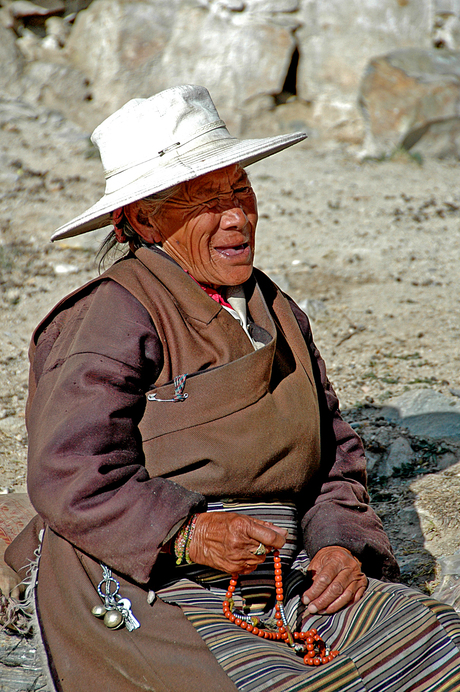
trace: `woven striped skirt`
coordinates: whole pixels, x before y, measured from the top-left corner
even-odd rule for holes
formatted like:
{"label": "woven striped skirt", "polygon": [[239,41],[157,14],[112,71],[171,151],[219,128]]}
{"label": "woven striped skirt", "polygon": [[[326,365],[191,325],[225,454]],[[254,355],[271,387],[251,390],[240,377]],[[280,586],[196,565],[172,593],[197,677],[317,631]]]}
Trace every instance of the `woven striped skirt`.
{"label": "woven striped skirt", "polygon": [[[175,580],[163,586],[157,593],[163,600],[179,605],[238,690],[246,692],[317,692],[460,692],[460,617],[448,606],[440,603],[417,591],[401,585],[384,583],[370,579],[366,593],[359,602],[331,616],[308,614],[301,601],[301,596],[307,585],[308,558],[303,550],[297,550],[297,525],[294,506],[276,503],[252,505],[228,501],[211,505],[208,510],[237,511],[272,522],[289,530],[288,540],[282,552],[285,592],[285,608],[289,626],[300,631],[316,628],[328,647],[339,650],[340,655],[329,663],[318,667],[309,667],[284,643],[259,638],[228,621],[222,614],[222,605],[228,583],[229,576],[195,565],[178,568]],[[274,583],[273,558],[268,556],[265,562],[253,573],[240,578],[235,598],[253,614],[269,619],[274,617]]]}

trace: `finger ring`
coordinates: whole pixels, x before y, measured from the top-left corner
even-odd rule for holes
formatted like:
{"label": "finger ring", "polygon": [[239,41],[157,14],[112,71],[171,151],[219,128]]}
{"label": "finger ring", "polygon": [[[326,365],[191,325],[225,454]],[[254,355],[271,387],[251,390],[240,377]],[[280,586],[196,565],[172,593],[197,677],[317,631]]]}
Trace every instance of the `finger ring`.
{"label": "finger ring", "polygon": [[258,556],[263,555],[264,555],[267,553],[267,549],[265,545],[263,543],[259,543],[259,545],[253,554]]}

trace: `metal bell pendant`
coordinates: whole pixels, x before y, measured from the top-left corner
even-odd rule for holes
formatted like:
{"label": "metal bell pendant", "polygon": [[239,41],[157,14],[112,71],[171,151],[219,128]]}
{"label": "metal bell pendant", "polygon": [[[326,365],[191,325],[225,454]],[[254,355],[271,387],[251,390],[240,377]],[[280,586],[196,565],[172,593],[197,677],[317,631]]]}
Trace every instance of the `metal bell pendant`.
{"label": "metal bell pendant", "polygon": [[104,616],[104,622],[105,626],[111,629],[117,629],[121,627],[124,623],[124,618],[122,614],[117,610],[108,610]]}
{"label": "metal bell pendant", "polygon": [[107,610],[104,605],[100,604],[98,604],[92,608],[91,612],[94,616],[98,618],[102,618],[106,615],[107,611]]}

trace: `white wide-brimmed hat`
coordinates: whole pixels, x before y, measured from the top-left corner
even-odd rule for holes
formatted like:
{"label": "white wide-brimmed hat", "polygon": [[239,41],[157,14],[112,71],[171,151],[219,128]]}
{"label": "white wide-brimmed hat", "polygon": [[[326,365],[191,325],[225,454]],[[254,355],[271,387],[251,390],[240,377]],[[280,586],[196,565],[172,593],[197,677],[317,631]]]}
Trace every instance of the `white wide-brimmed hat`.
{"label": "white wide-brimmed hat", "polygon": [[172,87],[146,99],[133,99],[100,124],[93,133],[91,140],[99,149],[106,179],[105,195],[94,205],[68,223],[57,229],[50,240],[56,240],[77,235],[109,225],[111,221],[111,213],[118,208],[152,194],[218,169],[236,163],[246,166],[282,150],[304,139],[307,135],[301,132],[260,139],[240,140],[231,136],[216,110],[208,91],[203,87],[191,85]]}

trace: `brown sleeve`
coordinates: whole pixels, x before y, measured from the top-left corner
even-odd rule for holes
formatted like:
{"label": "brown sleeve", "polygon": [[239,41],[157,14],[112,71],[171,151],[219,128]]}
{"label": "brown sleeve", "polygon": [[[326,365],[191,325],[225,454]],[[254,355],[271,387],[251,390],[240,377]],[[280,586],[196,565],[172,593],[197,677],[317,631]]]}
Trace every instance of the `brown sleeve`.
{"label": "brown sleeve", "polygon": [[367,490],[366,463],[362,441],[353,429],[341,417],[338,399],[327,377],[325,364],[314,343],[308,316],[290,299],[291,306],[311,354],[317,387],[321,414],[322,456],[322,474],[317,490],[316,501],[305,512],[302,521],[305,548],[310,556],[315,555],[320,548],[331,545],[340,545],[347,548],[362,562],[364,571],[368,576],[395,581],[399,579],[399,569],[381,522],[370,506]]}
{"label": "brown sleeve", "polygon": [[114,282],[106,280],[63,309],[38,338],[33,361],[34,377],[38,385],[28,411],[29,453],[28,490],[34,507],[49,526],[80,549],[139,582],[147,581],[163,542],[173,528],[204,504],[204,498],[168,480],[158,477],[150,478],[146,470],[138,425],[145,409],[145,393],[154,382],[162,365],[162,351],[156,331],[145,308],[126,290]]}

